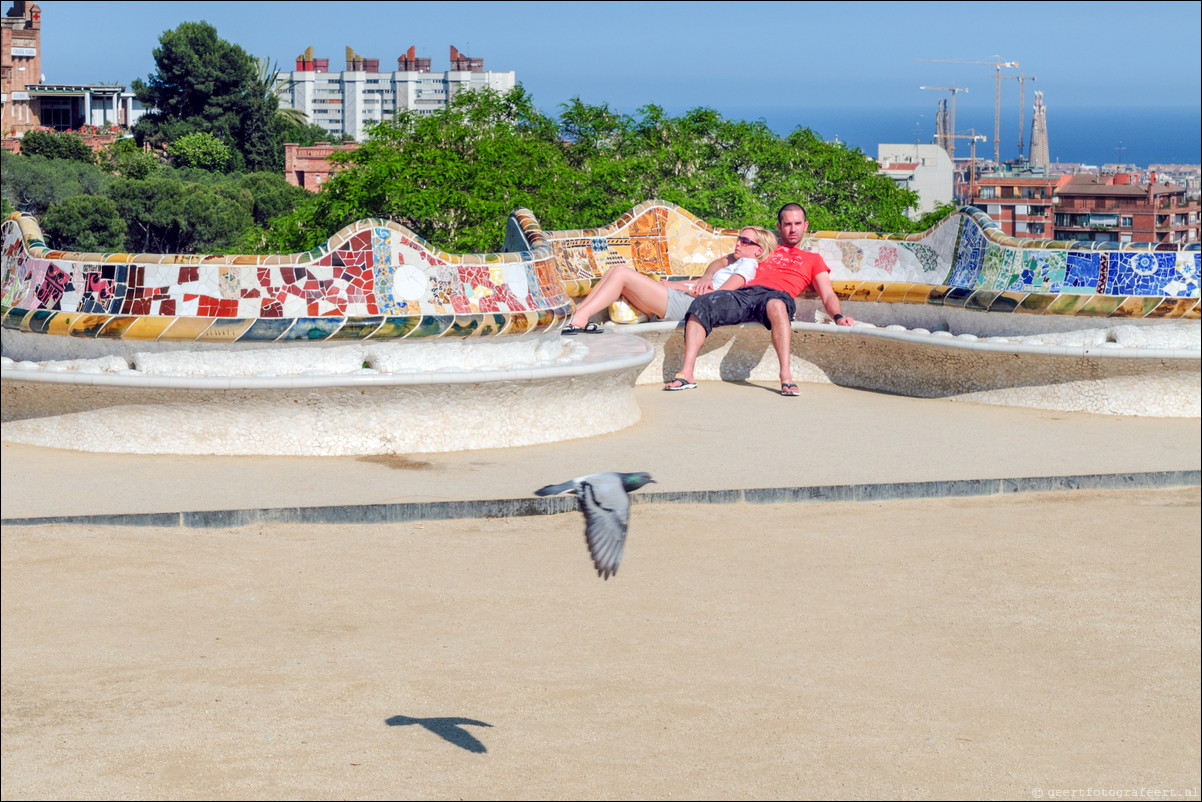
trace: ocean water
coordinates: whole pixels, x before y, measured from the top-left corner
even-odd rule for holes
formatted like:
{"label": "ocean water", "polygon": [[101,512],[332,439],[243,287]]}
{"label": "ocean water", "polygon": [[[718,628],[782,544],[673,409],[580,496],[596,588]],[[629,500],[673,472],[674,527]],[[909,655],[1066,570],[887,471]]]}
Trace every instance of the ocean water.
{"label": "ocean water", "polygon": [[[1075,162],[1088,164],[1125,163],[1143,167],[1155,163],[1202,164],[1202,113],[1188,108],[1134,108],[1119,112],[1091,107],[1052,107],[1047,108],[1050,154],[1053,162]],[[805,109],[734,109],[720,112],[729,118],[765,121],[773,131],[783,136],[799,126],[809,127],[826,140],[837,139],[875,158],[878,143],[931,143],[935,135],[934,109],[923,111],[910,107],[867,109],[829,108]],[[957,109],[956,127],[962,135],[972,128],[989,139],[977,143],[977,158],[993,158],[993,111]],[[1018,114],[1003,109],[1000,136],[1000,156],[1004,161],[1018,156]],[[1031,117],[1029,111],[1024,120],[1024,155],[1029,154]],[[957,157],[968,157],[970,144],[967,138],[956,140]]]}

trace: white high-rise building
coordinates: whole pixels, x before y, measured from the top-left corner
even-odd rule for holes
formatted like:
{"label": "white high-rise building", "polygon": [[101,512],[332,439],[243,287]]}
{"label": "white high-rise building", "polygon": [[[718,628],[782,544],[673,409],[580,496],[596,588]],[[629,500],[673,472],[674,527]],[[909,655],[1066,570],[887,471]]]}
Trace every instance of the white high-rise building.
{"label": "white high-rise building", "polygon": [[328,72],[329,59],[314,59],[311,46],[296,61],[296,71],[279,73],[277,83],[280,106],[298,109],[306,114],[310,122],[318,125],[334,136],[347,134],[357,141],[364,141],[371,127],[392,117],[397,110],[415,110],[420,113],[432,113],[446,107],[449,100],[460,90],[486,87],[499,92],[507,92],[516,86],[515,72],[484,72],[483,59],[464,56],[452,45],[450,51],[450,71],[434,73],[430,71],[430,58],[416,58],[414,46],[397,59],[398,67],[395,72],[379,72],[379,59],[364,59],[347,46],[345,72]]}
{"label": "white high-rise building", "polygon": [[921,215],[933,210],[940,204],[953,202],[954,166],[945,148],[936,144],[878,144],[878,162],[881,173],[889,177],[901,187],[915,191],[919,197],[917,206],[909,212],[910,219],[918,219]]}

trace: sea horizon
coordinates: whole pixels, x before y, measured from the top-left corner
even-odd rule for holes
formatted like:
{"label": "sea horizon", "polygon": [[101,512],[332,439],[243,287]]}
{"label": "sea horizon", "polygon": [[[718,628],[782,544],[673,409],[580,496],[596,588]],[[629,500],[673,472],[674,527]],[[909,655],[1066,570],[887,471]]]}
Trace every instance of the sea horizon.
{"label": "sea horizon", "polygon": [[[1189,107],[1129,108],[1120,113],[1108,108],[1052,106],[1047,109],[1050,157],[1053,163],[1077,163],[1086,165],[1127,164],[1145,168],[1152,164],[1202,164],[1202,113]],[[876,158],[878,144],[932,144],[935,134],[934,109],[923,112],[911,107],[852,108],[848,107],[770,108],[714,107],[726,119],[752,121],[763,120],[774,133],[784,137],[800,126],[811,129],[826,141],[838,141]],[[957,110],[957,130],[965,136],[971,128],[988,139],[977,143],[977,158],[993,159],[993,111]],[[1003,162],[1018,157],[1018,114],[1003,114],[1000,135],[1000,157]],[[1031,114],[1023,120],[1023,155],[1029,154]],[[957,140],[957,156],[967,157],[971,148],[968,138]],[[666,114],[682,115],[687,109],[664,106]],[[634,110],[621,111],[638,117]]]}

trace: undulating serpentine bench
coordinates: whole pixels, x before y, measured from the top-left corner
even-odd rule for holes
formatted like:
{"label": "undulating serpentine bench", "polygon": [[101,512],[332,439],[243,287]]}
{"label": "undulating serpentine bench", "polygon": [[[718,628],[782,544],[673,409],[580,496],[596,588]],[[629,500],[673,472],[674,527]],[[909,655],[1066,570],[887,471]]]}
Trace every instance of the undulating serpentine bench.
{"label": "undulating serpentine bench", "polygon": [[[4,221],[1,321],[4,439],[78,449],[143,453],[349,454],[406,453],[531,444],[614,431],[639,419],[632,386],[666,379],[679,367],[683,341],[678,323],[609,321],[607,336],[559,337],[573,305],[611,265],[626,264],[667,280],[698,276],[712,259],[731,250],[737,231],[713,228],[673,204],[649,200],[602,229],[543,232],[531,211],[518,210],[509,218],[502,254],[445,254],[394,222],[367,219],[338,232],[325,245],[303,254],[256,256],[70,253],[50,249],[33,217],[16,214]],[[825,321],[816,298],[801,298],[794,328],[794,371],[796,378],[912,395],[1082,411],[1165,416],[1199,416],[1199,251],[1011,239],[981,212],[967,207],[920,236],[816,232],[805,241],[831,265],[834,287],[859,325],[847,330]],[[775,361],[765,329],[752,324],[714,332],[698,365],[698,379],[776,380]]]}
{"label": "undulating serpentine bench", "polygon": [[[1155,251],[1148,246],[1019,239],[1005,236],[985,213],[966,206],[926,233],[906,235],[813,231],[802,245],[823,255],[844,309],[859,322],[851,329],[833,326],[815,296],[800,298],[793,328],[793,373],[799,381],[824,382],[919,397],[948,397],[979,402],[1087,412],[1175,417],[1200,415],[1199,245]],[[607,227],[547,233],[564,285],[573,296],[582,295],[611,265],[624,264],[666,280],[698,276],[714,257],[732,252],[736,229],[716,229],[671,203],[649,200]],[[698,379],[777,382],[777,363],[765,328],[751,324],[713,332],[707,341],[695,373]],[[628,306],[611,306],[610,330],[635,333],[656,345],[656,358],[640,376],[639,382],[666,382],[680,366],[683,353],[683,323],[640,321]],[[506,250],[521,250],[538,227],[531,214],[517,211],[508,222]]]}

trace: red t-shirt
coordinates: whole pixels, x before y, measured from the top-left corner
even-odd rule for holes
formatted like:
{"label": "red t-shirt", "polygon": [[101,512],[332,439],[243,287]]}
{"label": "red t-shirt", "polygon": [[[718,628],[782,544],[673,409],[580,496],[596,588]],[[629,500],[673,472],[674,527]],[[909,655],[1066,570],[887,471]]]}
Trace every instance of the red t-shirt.
{"label": "red t-shirt", "polygon": [[744,286],[764,286],[785,292],[794,297],[798,297],[812,284],[814,277],[823,272],[829,273],[829,268],[820,255],[798,248],[781,245],[770,256],[758,265],[755,277]]}

